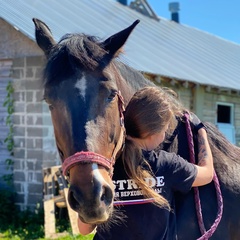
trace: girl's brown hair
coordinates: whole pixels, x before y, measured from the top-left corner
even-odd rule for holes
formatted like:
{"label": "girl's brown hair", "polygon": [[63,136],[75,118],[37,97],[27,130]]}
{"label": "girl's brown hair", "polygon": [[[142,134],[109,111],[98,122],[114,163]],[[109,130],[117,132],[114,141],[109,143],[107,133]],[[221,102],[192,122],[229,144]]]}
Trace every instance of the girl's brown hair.
{"label": "girl's brown hair", "polygon": [[165,91],[156,87],[145,87],[134,94],[128,105],[124,114],[126,133],[126,138],[125,147],[122,154],[123,163],[128,176],[135,180],[141,189],[146,198],[155,198],[155,204],[161,207],[169,208],[169,204],[166,199],[159,194],[145,182],[145,179],[149,177],[154,177],[150,166],[143,156],[142,151],[134,142],[131,138],[138,138],[142,139],[154,134],[161,132],[167,124],[171,124],[171,122],[174,118],[174,106],[171,105],[171,96]]}

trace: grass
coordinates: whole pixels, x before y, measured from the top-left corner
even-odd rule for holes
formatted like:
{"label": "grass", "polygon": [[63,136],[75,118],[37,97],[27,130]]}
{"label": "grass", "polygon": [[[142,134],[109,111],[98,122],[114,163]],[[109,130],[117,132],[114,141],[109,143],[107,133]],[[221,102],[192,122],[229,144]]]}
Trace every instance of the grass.
{"label": "grass", "polygon": [[[51,240],[44,237],[44,216],[43,209],[39,206],[33,211],[28,210],[24,211],[20,211],[15,207],[14,202],[14,197],[12,192],[6,191],[0,191],[0,240]],[[63,211],[58,212],[56,216],[56,231],[60,236],[53,239],[60,240],[70,240],[74,239],[79,240],[92,240],[93,234],[87,236],[73,235],[71,233],[71,229],[66,208],[64,213]]]}
{"label": "grass", "polygon": [[[54,238],[45,238],[39,237],[33,238],[29,238],[30,236],[25,235],[24,239],[23,237],[23,233],[19,234],[19,232],[15,232],[15,233],[10,230],[5,231],[7,232],[1,233],[0,234],[0,239],[3,240],[24,240],[22,239],[31,240],[35,239],[38,240],[51,240]],[[71,233],[67,233],[67,235],[65,236],[54,237],[55,240],[92,240],[94,235],[92,234],[86,236],[76,235],[75,236],[70,234]]]}
{"label": "grass", "polygon": [[81,240],[92,240],[94,235],[90,234],[86,236],[76,235],[72,235],[70,225],[68,219],[62,220],[57,222],[56,227],[57,232],[54,237],[48,238],[44,238],[44,225],[42,213],[39,212],[38,214],[27,211],[25,212],[20,212],[25,216],[19,217],[15,221],[8,226],[0,220],[0,239],[7,240],[35,240],[33,239],[44,240],[56,239],[59,240],[68,240],[72,239]]}
{"label": "grass", "polygon": [[57,236],[53,238],[44,238],[40,237],[32,238],[28,238],[31,236],[27,236],[25,235],[24,239],[22,232],[19,236],[19,232],[17,232],[15,233],[9,230],[5,231],[7,232],[1,233],[0,234],[0,239],[3,240],[24,240],[22,239],[29,240],[35,240],[33,239],[40,240],[53,240],[51,239],[60,240],[92,240],[94,235],[92,234],[86,236],[76,235],[72,235],[69,233],[65,236],[61,236],[57,237]]}

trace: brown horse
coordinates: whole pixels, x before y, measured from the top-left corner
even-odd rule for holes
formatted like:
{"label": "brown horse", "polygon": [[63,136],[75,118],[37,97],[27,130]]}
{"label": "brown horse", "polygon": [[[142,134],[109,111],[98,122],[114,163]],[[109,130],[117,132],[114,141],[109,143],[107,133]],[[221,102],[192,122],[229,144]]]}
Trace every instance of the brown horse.
{"label": "brown horse", "polygon": [[[124,128],[122,121],[124,107],[123,100],[127,103],[135,91],[147,85],[153,85],[153,83],[145,79],[142,74],[117,60],[117,56],[132,31],[139,21],[134,22],[131,26],[103,41],[91,36],[80,34],[66,34],[57,44],[54,40],[50,30],[46,24],[39,20],[33,19],[36,29],[36,41],[47,57],[47,62],[44,73],[44,98],[48,104],[51,112],[57,147],[62,160],[64,173],[68,176],[70,185],[68,198],[70,205],[78,214],[80,219],[86,223],[97,224],[105,222],[113,215],[114,186],[111,178],[115,161],[121,149],[124,138]],[[240,194],[240,179],[239,175],[240,165],[237,161],[240,155],[240,149],[228,142],[212,124],[206,124],[215,162],[215,168],[221,184],[224,202],[224,212],[220,223],[212,239],[240,239],[240,216],[239,212]],[[179,239],[197,239],[200,235],[194,208],[193,194],[191,192],[185,196],[177,195],[177,210],[178,232]],[[216,192],[212,183],[207,186],[201,188],[200,192],[206,228],[210,227],[214,220],[217,212]],[[186,133],[180,124],[174,140],[175,144],[165,147],[189,159],[189,152],[186,144]],[[115,167],[114,172],[119,171]]]}

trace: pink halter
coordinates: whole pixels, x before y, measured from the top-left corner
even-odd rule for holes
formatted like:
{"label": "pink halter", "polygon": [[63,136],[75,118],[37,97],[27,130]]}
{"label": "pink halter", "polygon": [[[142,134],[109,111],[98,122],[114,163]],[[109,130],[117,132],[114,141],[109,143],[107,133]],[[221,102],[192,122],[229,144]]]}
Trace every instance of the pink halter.
{"label": "pink halter", "polygon": [[62,165],[63,173],[66,177],[68,175],[68,171],[74,166],[80,163],[87,163],[91,162],[92,163],[96,163],[103,166],[108,169],[108,170],[112,168],[112,161],[109,159],[99,154],[92,152],[88,152],[80,151],[82,152],[78,152],[71,156],[65,159]]}

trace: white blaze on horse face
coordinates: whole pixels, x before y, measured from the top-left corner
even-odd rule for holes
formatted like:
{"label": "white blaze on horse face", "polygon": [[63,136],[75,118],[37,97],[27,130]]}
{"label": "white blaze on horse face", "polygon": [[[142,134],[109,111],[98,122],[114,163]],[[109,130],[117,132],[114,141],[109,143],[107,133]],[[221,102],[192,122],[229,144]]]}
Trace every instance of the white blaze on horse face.
{"label": "white blaze on horse face", "polygon": [[100,149],[99,149],[101,145],[100,143],[101,141],[101,136],[100,125],[102,126],[103,123],[104,125],[104,120],[102,124],[101,123],[101,121],[98,121],[98,123],[94,122],[94,120],[93,120],[86,122],[85,128],[87,137],[86,138],[86,142],[88,150],[94,152],[100,152]]}
{"label": "white blaze on horse face", "polygon": [[86,92],[87,86],[87,82],[85,76],[83,76],[83,78],[77,80],[76,84],[75,85],[75,89],[76,87],[79,91],[80,97],[81,95],[84,101],[85,101]]}
{"label": "white blaze on horse face", "polygon": [[98,164],[97,163],[93,163],[92,166],[93,174],[96,179],[103,185],[109,185],[105,180],[101,174],[98,168]]}
{"label": "white blaze on horse face", "polygon": [[[96,181],[100,183],[100,186],[108,186],[110,189],[111,187],[105,180],[101,174],[98,168],[98,164],[97,163],[93,163],[92,166],[93,174],[94,178],[97,178],[95,179],[99,181]],[[104,214],[105,215],[103,215],[101,220],[104,221],[106,221],[108,219],[108,215],[106,211]],[[104,194],[103,189],[105,188],[101,188],[100,196],[102,196]]]}

